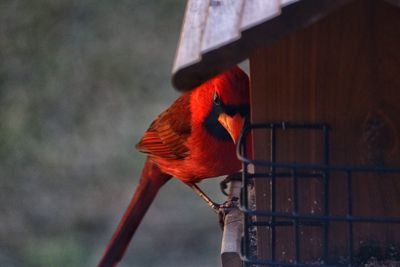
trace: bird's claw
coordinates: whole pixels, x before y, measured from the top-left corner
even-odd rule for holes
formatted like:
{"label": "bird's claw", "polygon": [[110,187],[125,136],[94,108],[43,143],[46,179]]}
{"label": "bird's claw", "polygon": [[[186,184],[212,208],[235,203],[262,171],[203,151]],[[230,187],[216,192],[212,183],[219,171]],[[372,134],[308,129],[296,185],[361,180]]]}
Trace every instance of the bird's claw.
{"label": "bird's claw", "polygon": [[221,181],[220,184],[220,189],[223,195],[224,194],[226,196],[228,196],[228,194],[225,190],[227,189],[227,182],[225,180],[225,179]]}
{"label": "bird's claw", "polygon": [[226,196],[228,196],[228,193],[226,192],[227,186],[228,183],[232,181],[240,181],[242,180],[242,176],[241,172],[237,172],[227,176],[220,182],[220,189],[222,193]]}
{"label": "bird's claw", "polygon": [[219,223],[222,230],[223,231],[225,218],[231,210],[237,208],[239,204],[238,202],[239,198],[235,197],[232,197],[232,198],[228,200],[222,204],[220,204],[218,209]]}

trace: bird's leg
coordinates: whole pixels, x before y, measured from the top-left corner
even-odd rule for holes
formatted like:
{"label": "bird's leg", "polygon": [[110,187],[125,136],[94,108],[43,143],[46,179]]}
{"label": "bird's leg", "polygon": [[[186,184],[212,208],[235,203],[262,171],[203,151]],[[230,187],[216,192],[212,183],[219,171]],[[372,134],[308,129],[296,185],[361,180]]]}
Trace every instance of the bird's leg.
{"label": "bird's leg", "polygon": [[242,179],[242,174],[241,172],[237,172],[227,176],[220,182],[220,189],[222,193],[226,196],[228,196],[228,193],[224,190],[227,189],[227,185],[229,182],[236,181],[241,181]]}
{"label": "bird's leg", "polygon": [[220,211],[220,207],[221,205],[216,203],[209,198],[195,183],[188,183],[188,184],[196,194],[202,198],[207,204],[210,207],[218,214]]}
{"label": "bird's leg", "polygon": [[[223,229],[224,221],[225,217],[232,209],[237,207],[238,205],[238,197],[232,196],[230,196],[228,200],[222,204],[218,204],[211,200],[196,184],[192,183],[187,183],[187,185],[191,187],[193,191],[205,201],[209,207],[211,207],[213,211],[217,214],[218,214],[219,219],[219,223],[221,227],[221,229]],[[227,177],[234,176],[232,180],[231,178],[229,181],[236,181],[238,176],[237,174],[234,174]]]}

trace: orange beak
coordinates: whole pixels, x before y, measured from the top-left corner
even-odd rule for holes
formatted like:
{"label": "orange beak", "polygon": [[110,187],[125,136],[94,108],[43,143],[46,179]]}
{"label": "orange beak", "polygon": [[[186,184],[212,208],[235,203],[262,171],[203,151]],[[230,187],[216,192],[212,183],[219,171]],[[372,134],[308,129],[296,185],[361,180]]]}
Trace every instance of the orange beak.
{"label": "orange beak", "polygon": [[242,117],[239,113],[236,114],[232,117],[224,113],[223,113],[219,115],[218,120],[225,129],[227,130],[235,144],[237,143],[246,118]]}

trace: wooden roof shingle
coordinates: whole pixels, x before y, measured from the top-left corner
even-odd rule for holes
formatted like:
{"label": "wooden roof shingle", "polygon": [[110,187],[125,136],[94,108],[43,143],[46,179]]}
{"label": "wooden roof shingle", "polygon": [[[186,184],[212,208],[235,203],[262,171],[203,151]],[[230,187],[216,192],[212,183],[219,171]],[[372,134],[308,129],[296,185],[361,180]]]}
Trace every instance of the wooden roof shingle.
{"label": "wooden roof shingle", "polygon": [[[300,28],[308,25],[323,17],[329,12],[344,5],[353,0],[188,0],[178,47],[173,68],[173,76],[172,80],[175,87],[180,90],[190,90],[210,78],[247,58],[253,49],[261,45],[270,43]],[[393,4],[400,6],[400,0],[385,0]]]}

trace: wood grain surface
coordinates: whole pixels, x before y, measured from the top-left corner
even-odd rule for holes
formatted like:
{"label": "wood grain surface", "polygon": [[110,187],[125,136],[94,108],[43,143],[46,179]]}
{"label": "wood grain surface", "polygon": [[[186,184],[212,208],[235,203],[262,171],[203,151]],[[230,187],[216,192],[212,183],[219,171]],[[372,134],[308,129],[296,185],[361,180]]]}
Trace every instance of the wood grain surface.
{"label": "wood grain surface", "polygon": [[[388,166],[400,166],[400,49],[400,9],[381,1],[367,1],[359,0],[333,13],[317,23],[277,42],[271,46],[256,50],[251,57],[250,64],[252,79],[251,99],[253,122],[278,122],[283,121],[298,122],[328,123],[331,127],[330,149],[331,163],[336,164],[378,164]],[[353,214],[363,216],[400,216],[400,175],[353,174]],[[320,149],[321,145],[320,137],[314,133],[288,133],[281,137],[278,160],[321,163]],[[368,223],[354,224],[354,245],[355,251],[369,242],[376,241],[383,247],[400,241],[400,225],[380,225]],[[304,227],[301,234],[301,260],[308,262],[320,260],[322,255],[322,233],[320,228]],[[322,213],[321,184],[316,180],[310,180],[299,185],[300,208],[302,212]],[[346,198],[345,175],[341,173],[333,173],[330,182],[330,213],[337,215],[346,215]],[[329,253],[331,260],[336,261],[347,252],[347,239],[346,225],[342,223],[331,223],[329,238],[330,242]],[[294,260],[293,234],[291,228],[281,229],[277,237],[277,259],[285,261]],[[292,211],[292,205],[288,200],[292,189],[290,183],[283,181],[277,185],[278,202],[277,209],[283,211]],[[259,181],[256,184],[256,199],[258,208],[270,208],[270,183]],[[255,134],[254,138],[255,148],[255,158],[269,159],[268,151],[270,144],[264,134]],[[270,231],[260,228],[259,245],[259,255],[264,258],[270,258]]]}

